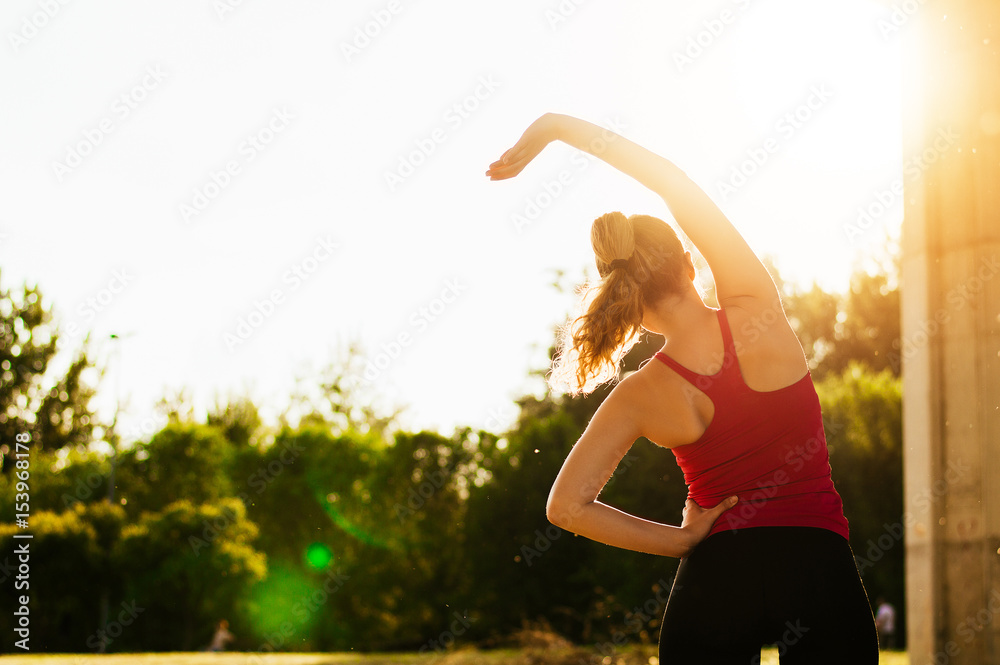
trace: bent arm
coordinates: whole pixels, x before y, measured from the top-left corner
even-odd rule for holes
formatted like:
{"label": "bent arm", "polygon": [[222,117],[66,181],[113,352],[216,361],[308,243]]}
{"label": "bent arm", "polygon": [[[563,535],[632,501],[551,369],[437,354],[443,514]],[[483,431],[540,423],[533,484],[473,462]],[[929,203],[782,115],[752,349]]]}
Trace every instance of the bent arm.
{"label": "bent arm", "polygon": [[760,305],[771,306],[780,303],[777,290],[769,273],[741,235],[709,196],[678,167],[668,160],[611,131],[571,116],[550,114],[554,138],[595,156],[647,187],[663,199],[677,223],[702,254],[711,268],[720,305],[740,304],[739,299],[750,298],[760,301]]}
{"label": "bent arm", "polygon": [[626,513],[598,501],[598,496],[633,443],[641,435],[637,426],[624,407],[620,384],[598,409],[587,428],[566,459],[551,489],[546,507],[547,518],[558,527],[605,544],[635,551],[673,557],[685,557],[694,545],[691,534],[680,527],[653,522]]}
{"label": "bent arm", "polygon": [[555,508],[551,497],[546,513],[553,524],[563,529],[608,545],[639,552],[678,558],[686,556],[692,548],[690,536],[680,527],[658,523],[633,516],[595,500],[584,504],[574,503],[567,509]]}

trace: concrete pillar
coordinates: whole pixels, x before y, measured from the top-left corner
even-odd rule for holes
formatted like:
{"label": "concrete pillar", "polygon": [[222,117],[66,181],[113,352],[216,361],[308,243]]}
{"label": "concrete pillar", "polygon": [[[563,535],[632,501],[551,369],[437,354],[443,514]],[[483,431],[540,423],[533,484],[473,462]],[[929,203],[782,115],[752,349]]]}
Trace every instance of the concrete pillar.
{"label": "concrete pillar", "polygon": [[902,358],[903,362],[908,636],[911,665],[1000,665],[1000,0],[898,0],[898,37],[904,41],[904,206],[902,281]]}

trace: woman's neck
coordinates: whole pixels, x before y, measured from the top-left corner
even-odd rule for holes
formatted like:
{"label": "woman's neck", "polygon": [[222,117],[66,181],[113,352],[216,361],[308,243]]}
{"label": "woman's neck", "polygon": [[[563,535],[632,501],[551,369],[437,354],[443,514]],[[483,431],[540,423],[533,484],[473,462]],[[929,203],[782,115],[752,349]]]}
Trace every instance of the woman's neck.
{"label": "woman's neck", "polygon": [[707,306],[693,287],[682,295],[663,300],[644,314],[644,325],[648,324],[646,329],[661,335],[668,340],[679,341],[691,335],[700,335],[705,326],[715,320],[715,310]]}

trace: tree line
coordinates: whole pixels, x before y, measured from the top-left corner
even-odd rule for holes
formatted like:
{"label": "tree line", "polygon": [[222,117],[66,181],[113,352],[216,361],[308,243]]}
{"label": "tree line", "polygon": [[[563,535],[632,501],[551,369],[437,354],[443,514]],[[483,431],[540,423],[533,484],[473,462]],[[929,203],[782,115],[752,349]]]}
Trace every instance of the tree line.
{"label": "tree line", "polygon": [[[614,645],[654,640],[677,560],[619,550],[582,539],[547,523],[544,502],[557,470],[610,388],[577,399],[551,393],[518,399],[518,420],[504,433],[460,427],[450,434],[402,431],[391,414],[377,412],[358,389],[358,366],[351,360],[318,376],[308,395],[295,397],[298,417],[264,425],[252,400],[234,399],[198,417],[180,400],[163,402],[165,425],[131,446],[122,445],[113,423],[100,423],[89,406],[99,382],[84,343],[66,372],[54,377],[50,367],[60,336],[38,288],[25,286],[19,294],[0,288],[0,440],[3,466],[0,475],[0,597],[13,608],[18,595],[14,508],[18,482],[13,443],[18,432],[30,432],[31,648],[40,652],[195,650],[206,646],[218,621],[226,618],[237,640],[229,648],[250,652],[350,650],[444,651],[456,644],[508,646],[523,629],[544,628],[579,643]],[[782,284],[786,311],[802,340],[821,398],[834,478],[851,525],[851,542],[869,593],[904,604],[901,397],[899,377],[899,300],[891,274],[857,272],[849,292],[797,291]],[[643,518],[679,524],[687,488],[671,453],[641,439],[629,451],[601,498]],[[626,356],[622,371],[633,371],[660,346],[660,339],[649,335]],[[12,635],[17,617],[0,614],[0,631]],[[115,455],[99,452],[92,444],[100,440],[112,444]]]}

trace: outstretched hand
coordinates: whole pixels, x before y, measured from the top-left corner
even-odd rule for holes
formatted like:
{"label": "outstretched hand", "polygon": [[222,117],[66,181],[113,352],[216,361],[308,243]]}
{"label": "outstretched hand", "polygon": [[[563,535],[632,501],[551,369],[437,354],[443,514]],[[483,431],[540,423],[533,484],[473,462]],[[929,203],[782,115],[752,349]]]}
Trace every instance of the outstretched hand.
{"label": "outstretched hand", "polygon": [[681,527],[690,535],[690,543],[688,553],[693,550],[698,543],[707,538],[717,519],[725,512],[738,503],[738,497],[732,495],[712,508],[703,508],[691,499],[686,499]]}
{"label": "outstretched hand", "polygon": [[514,146],[504,152],[500,159],[492,163],[486,173],[493,180],[501,180],[511,178],[517,175],[551,142],[557,138],[557,118],[552,114],[545,114],[530,125]]}

